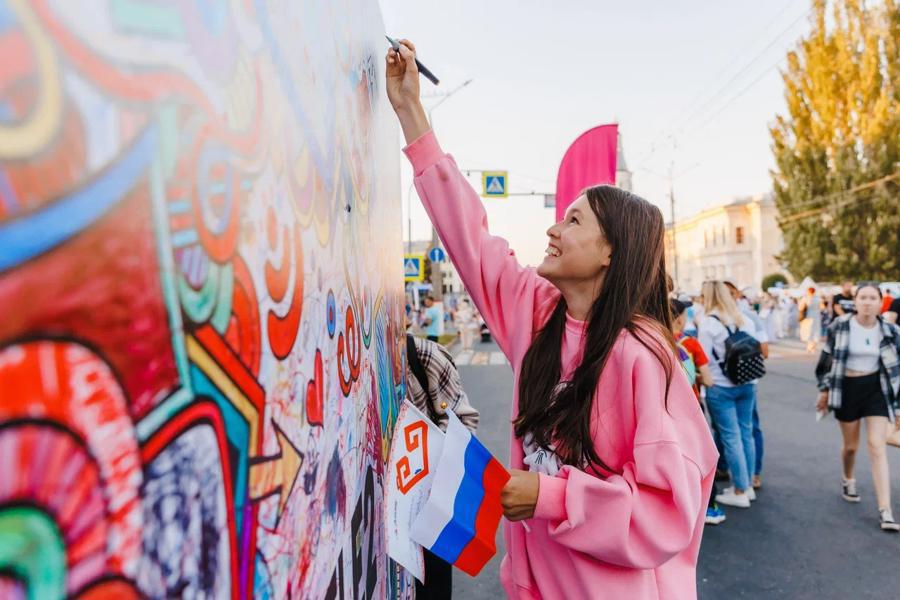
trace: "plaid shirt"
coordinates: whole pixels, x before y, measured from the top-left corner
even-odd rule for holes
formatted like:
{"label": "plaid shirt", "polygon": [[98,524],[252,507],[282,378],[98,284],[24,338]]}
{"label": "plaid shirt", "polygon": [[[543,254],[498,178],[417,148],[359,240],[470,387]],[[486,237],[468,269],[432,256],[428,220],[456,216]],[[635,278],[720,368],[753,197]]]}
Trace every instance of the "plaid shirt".
{"label": "plaid shirt", "polygon": [[[816,369],[819,391],[829,391],[829,408],[840,409],[842,400],[841,396],[850,339],[850,320],[854,315],[844,315],[833,321],[827,332],[826,341],[821,353]],[[880,352],[879,369],[880,381],[883,395],[887,402],[891,420],[900,409],[900,344],[900,327],[889,323],[878,317],[878,326],[881,327],[882,336],[879,348]]]}
{"label": "plaid shirt", "polygon": [[[449,353],[442,345],[422,338],[415,338],[416,352],[426,372],[434,408],[438,416],[438,426],[445,431],[448,423],[447,408],[452,409],[460,420],[473,434],[477,430],[479,419],[479,412],[471,406],[463,389],[458,370]],[[429,415],[427,408],[428,396],[408,366],[407,381],[407,397],[424,414]]]}

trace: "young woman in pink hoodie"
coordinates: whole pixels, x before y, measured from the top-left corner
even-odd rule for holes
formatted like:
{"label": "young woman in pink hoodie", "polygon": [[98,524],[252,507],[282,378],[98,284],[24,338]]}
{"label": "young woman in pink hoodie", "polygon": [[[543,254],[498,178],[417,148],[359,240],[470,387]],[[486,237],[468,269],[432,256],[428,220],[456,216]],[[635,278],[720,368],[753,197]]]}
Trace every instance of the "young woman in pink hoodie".
{"label": "young woman in pink hoodie", "polygon": [[421,107],[413,44],[403,40],[399,52],[388,50],[386,90],[409,145],[404,149],[413,166],[417,191],[468,291],[514,370],[516,385],[510,453],[511,479],[503,491],[507,555],[501,564],[501,579],[509,597],[523,600],[601,598],[680,600],[696,597],[696,566],[707,501],[712,487],[717,454],[705,420],[675,352],[664,266],[664,226],[661,211],[643,199],[608,185],[590,188],[568,208],[565,220],[550,227],[547,255],[537,270],[520,266],[505,240],[490,235],[481,201],[450,157],[440,149]]}

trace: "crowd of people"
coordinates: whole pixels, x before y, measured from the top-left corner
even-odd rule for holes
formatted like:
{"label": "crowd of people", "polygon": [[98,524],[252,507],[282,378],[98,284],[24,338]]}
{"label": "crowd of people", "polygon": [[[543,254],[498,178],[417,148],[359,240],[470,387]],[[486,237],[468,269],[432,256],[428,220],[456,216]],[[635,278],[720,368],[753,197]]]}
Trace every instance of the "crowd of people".
{"label": "crowd of people", "polygon": [[[821,351],[816,373],[820,394],[817,405],[821,417],[830,410],[840,424],[843,441],[841,495],[848,502],[859,502],[854,475],[855,458],[863,421],[866,425],[867,442],[878,504],[880,528],[890,533],[900,529],[892,514],[886,444],[900,436],[900,406],[896,391],[900,382],[900,329],[895,325],[900,307],[900,299],[883,292],[877,283],[844,281],[839,292],[831,295],[810,286],[801,299],[767,293],[753,303],[730,281],[706,281],[699,296],[674,298],[671,302],[676,336],[689,378],[694,381],[697,394],[707,412],[720,457],[715,480],[730,482],[726,488],[711,495],[705,523],[716,526],[727,519],[722,506],[750,508],[762,483],[764,440],[757,407],[757,379],[752,375],[762,375],[770,341],[799,334],[809,352]],[[733,361],[743,362],[749,372],[741,376],[740,367],[733,369]]]}
{"label": "crowd of people", "polygon": [[[832,321],[852,311],[854,300],[853,293],[854,281],[845,279],[838,292],[833,293],[826,287],[808,286],[799,298],[783,290],[764,292],[754,303],[754,307],[765,327],[769,340],[798,337],[807,344],[807,351],[812,354],[818,350],[820,342],[825,338],[827,329]],[[896,298],[883,289],[879,312],[887,322],[896,323],[900,305],[900,297]]]}
{"label": "crowd of people", "polygon": [[489,331],[482,317],[469,298],[465,296],[454,295],[445,297],[443,302],[437,303],[433,295],[429,294],[423,298],[421,307],[416,308],[412,299],[407,299],[406,314],[410,326],[424,334],[428,340],[437,342],[446,333],[452,333],[459,339],[461,351],[473,351],[476,340],[490,341]]}

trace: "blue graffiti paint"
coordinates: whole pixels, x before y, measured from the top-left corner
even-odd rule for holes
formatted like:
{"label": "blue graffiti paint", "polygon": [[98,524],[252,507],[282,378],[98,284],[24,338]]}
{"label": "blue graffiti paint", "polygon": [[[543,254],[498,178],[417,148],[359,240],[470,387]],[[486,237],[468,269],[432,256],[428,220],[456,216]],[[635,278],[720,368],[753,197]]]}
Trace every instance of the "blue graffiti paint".
{"label": "blue graffiti paint", "polygon": [[0,225],[0,247],[4,250],[0,256],[0,271],[11,268],[45,252],[60,244],[97,221],[124,198],[150,166],[157,141],[156,127],[148,127],[124,153],[121,159],[101,173],[93,180],[69,195],[40,208],[30,215]]}

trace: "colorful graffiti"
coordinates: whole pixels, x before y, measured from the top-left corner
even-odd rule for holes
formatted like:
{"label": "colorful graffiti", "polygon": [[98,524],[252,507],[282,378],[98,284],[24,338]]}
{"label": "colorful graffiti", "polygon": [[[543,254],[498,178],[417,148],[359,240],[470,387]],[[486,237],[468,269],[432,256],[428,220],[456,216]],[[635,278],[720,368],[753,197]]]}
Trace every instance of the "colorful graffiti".
{"label": "colorful graffiti", "polygon": [[397,598],[411,595],[410,582],[386,557],[382,511],[386,456],[404,386],[397,139],[382,89],[383,30],[376,0],[299,3],[287,1],[0,0],[0,379],[0,598]]}

